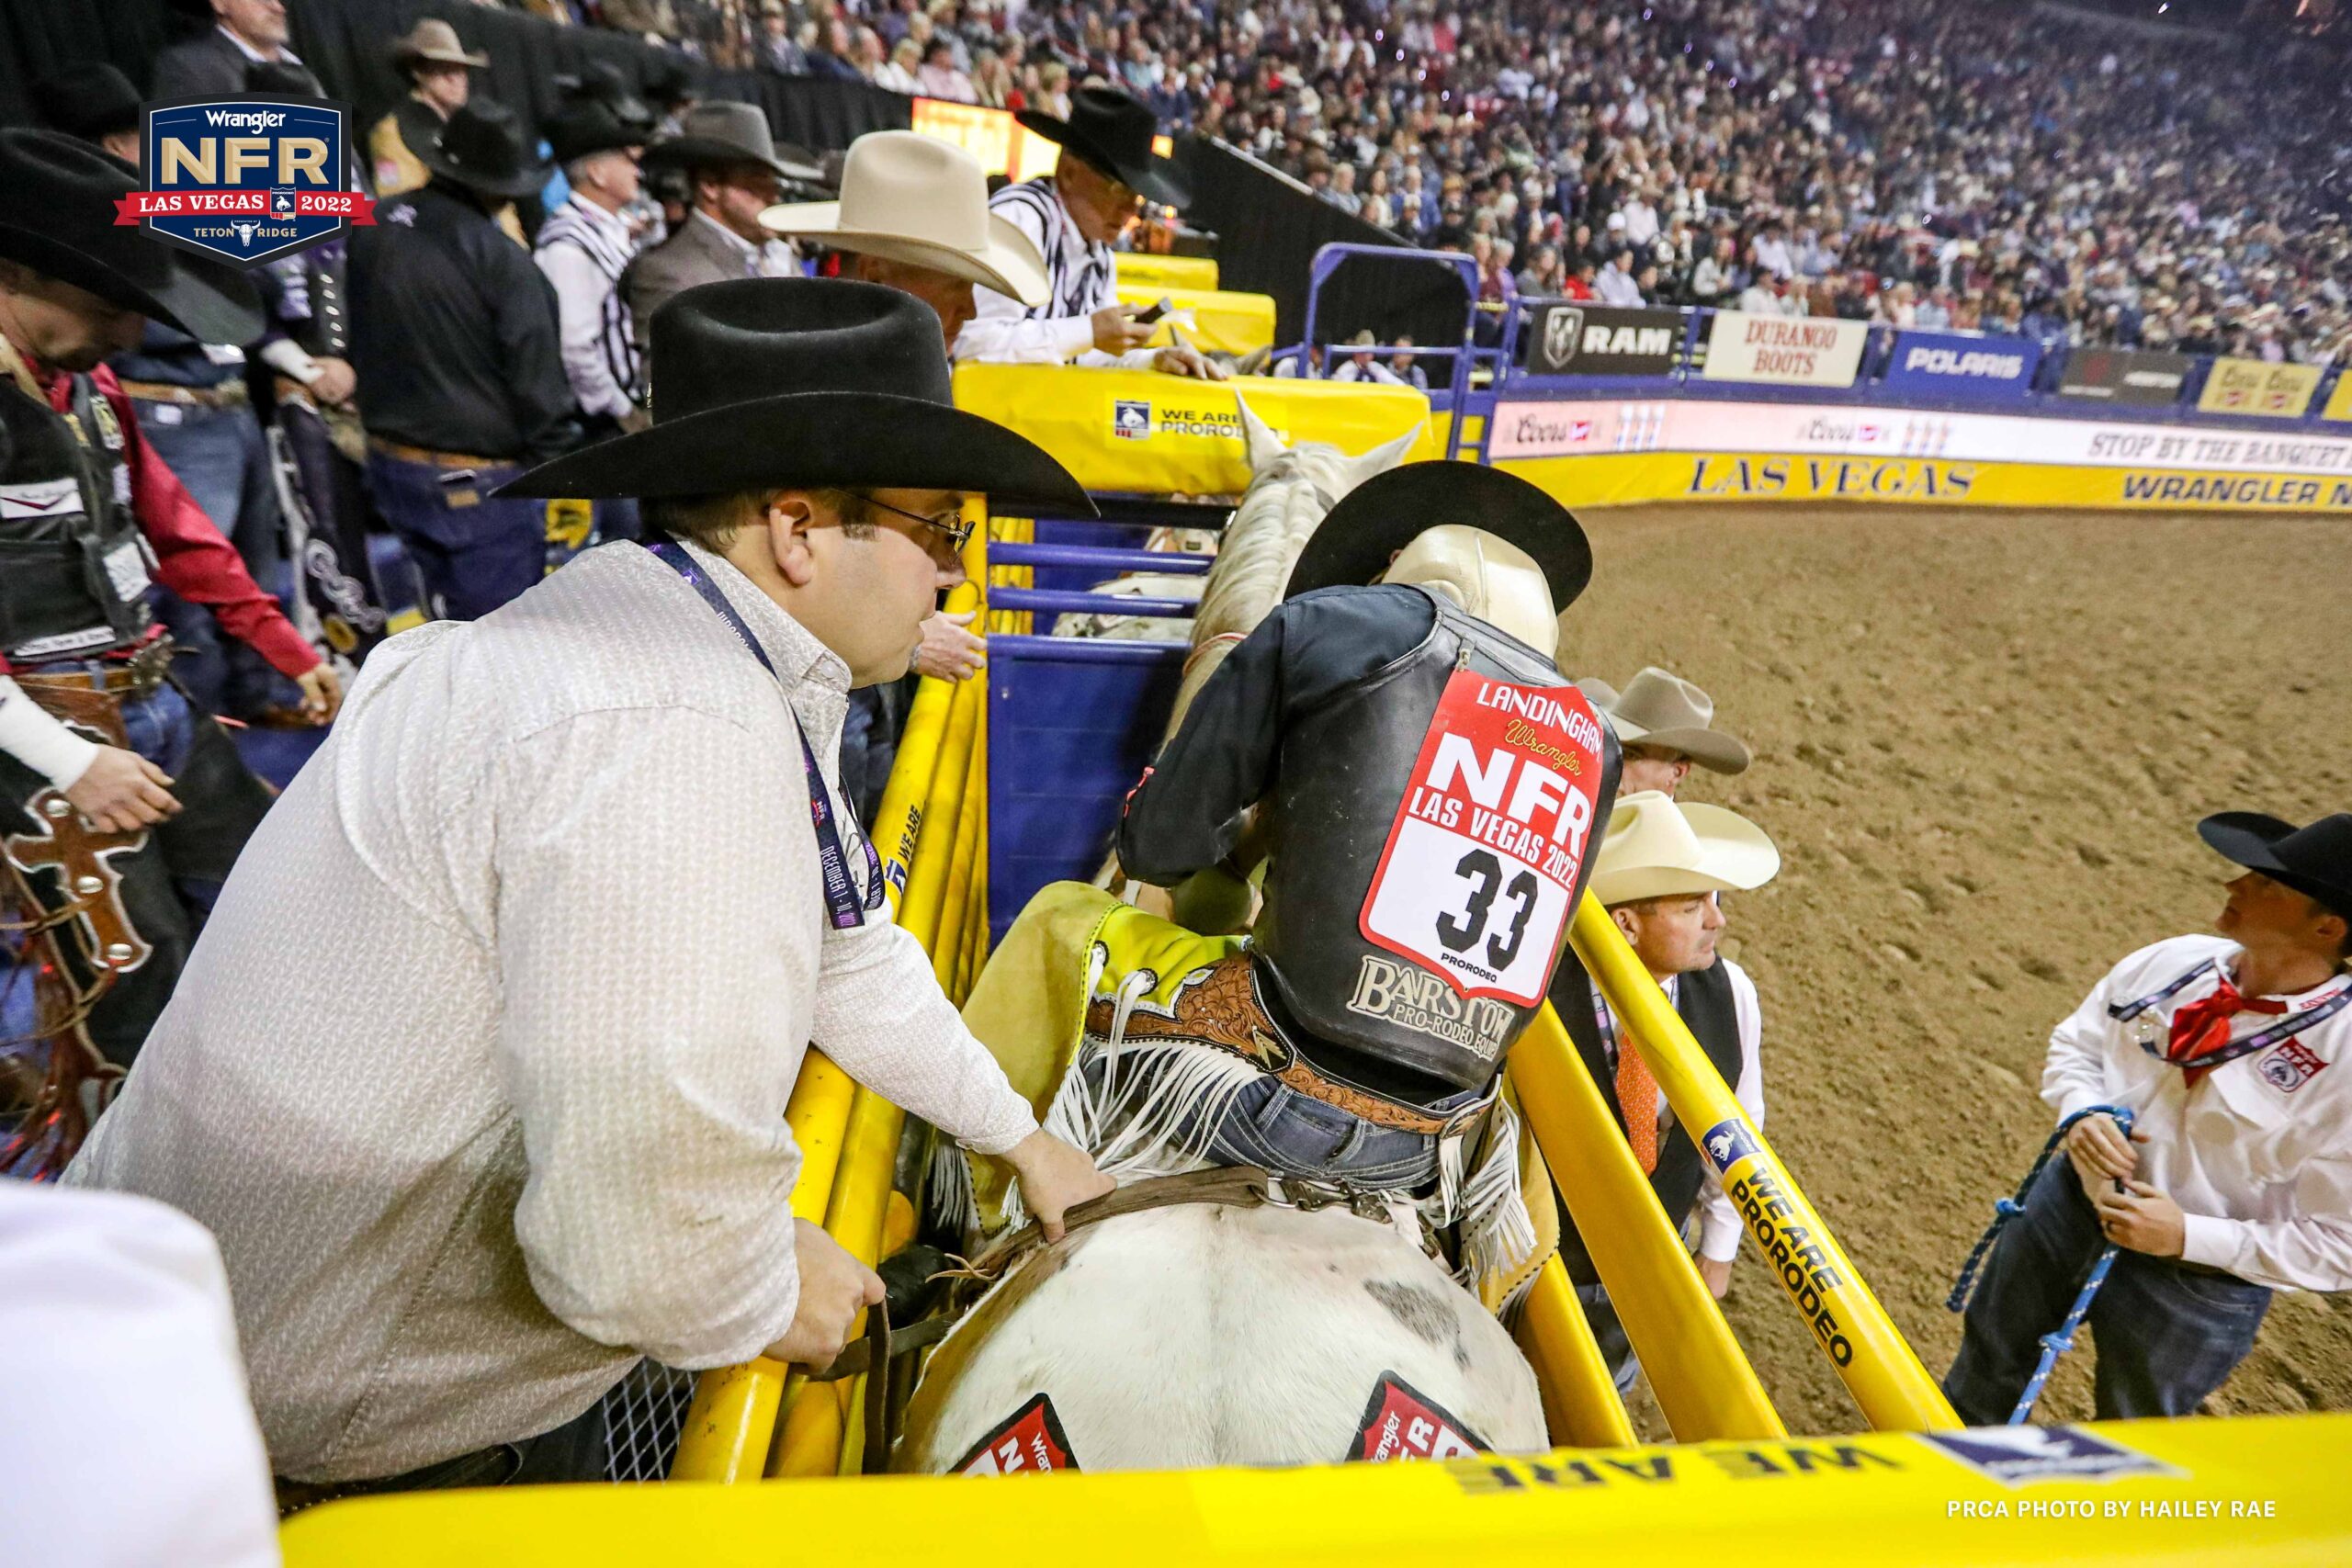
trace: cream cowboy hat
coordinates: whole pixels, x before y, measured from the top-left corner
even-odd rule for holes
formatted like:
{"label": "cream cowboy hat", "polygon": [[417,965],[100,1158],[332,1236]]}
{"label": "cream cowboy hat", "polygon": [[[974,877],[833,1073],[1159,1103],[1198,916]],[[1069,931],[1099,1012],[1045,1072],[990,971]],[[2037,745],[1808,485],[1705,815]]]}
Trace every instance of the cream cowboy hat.
{"label": "cream cowboy hat", "polygon": [[842,164],[839,201],[777,205],[760,213],[760,224],[776,235],[808,239],[834,249],[873,254],[963,277],[1034,307],[1050,297],[1043,261],[1034,243],[1014,224],[989,209],[986,175],[975,157],[955,145],[911,131],[868,132],[853,142]]}
{"label": "cream cowboy hat", "polygon": [[428,18],[418,21],[408,34],[392,41],[390,53],[396,67],[408,68],[421,62],[479,68],[488,67],[491,59],[486,55],[467,52],[454,27],[445,20]]}
{"label": "cream cowboy hat", "polygon": [[1588,678],[1576,682],[1611,724],[1623,744],[1641,743],[1676,750],[1713,772],[1733,775],[1747,770],[1752,759],[1747,746],[1735,737],[1710,728],[1714,706],[1708,694],[1689,682],[1654,666],[1640,671],[1621,694],[1602,681]]}
{"label": "cream cowboy hat", "polygon": [[1589,882],[1594,897],[1606,908],[1647,898],[1753,889],[1770,880],[1780,869],[1781,853],[1762,830],[1729,809],[1700,804],[1680,804],[1660,792],[1642,791],[1622,796],[1616,801]]}

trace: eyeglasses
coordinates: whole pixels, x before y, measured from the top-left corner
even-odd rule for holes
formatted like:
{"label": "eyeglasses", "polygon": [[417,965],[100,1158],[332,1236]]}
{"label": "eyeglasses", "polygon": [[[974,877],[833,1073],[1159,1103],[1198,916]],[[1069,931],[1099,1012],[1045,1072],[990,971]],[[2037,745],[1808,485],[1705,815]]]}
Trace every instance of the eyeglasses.
{"label": "eyeglasses", "polygon": [[905,510],[861,492],[846,492],[863,505],[889,513],[943,533],[957,551],[964,549],[974,533],[976,525],[964,517],[960,508],[932,517]]}

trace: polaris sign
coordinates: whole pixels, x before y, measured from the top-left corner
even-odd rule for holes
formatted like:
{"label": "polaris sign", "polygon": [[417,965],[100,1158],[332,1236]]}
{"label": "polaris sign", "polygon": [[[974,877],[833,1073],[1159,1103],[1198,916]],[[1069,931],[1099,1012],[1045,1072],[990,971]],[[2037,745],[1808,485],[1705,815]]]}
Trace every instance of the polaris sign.
{"label": "polaris sign", "polygon": [[1908,331],[1898,333],[1883,381],[1888,388],[1949,397],[2007,400],[2021,396],[2030,389],[2041,361],[2041,346],[2026,339]]}

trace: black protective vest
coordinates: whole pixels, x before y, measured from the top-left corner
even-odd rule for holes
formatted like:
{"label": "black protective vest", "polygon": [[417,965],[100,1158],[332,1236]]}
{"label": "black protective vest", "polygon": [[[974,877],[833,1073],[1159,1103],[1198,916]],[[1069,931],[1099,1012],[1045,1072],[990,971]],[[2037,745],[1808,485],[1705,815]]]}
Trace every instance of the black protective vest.
{"label": "black protective vest", "polygon": [[[1356,1005],[1369,976],[1424,971],[1363,937],[1359,920],[1423,743],[1456,667],[1534,688],[1572,688],[1550,659],[1430,592],[1437,618],[1426,639],[1291,728],[1283,737],[1272,805],[1273,838],[1252,945],[1266,997],[1290,1044],[1328,1074],[1411,1101],[1487,1088],[1533,1012],[1494,998],[1465,1000],[1442,981],[1416,987],[1421,1007],[1382,1013]],[[1617,740],[1602,723],[1602,767],[1576,897],[1580,895],[1614,797],[1620,764]],[[1396,1014],[1404,1012],[1430,1025],[1414,1028]]]}
{"label": "black protective vest", "polygon": [[[1727,967],[1720,960],[1707,969],[1680,975],[1676,983],[1675,1009],[1726,1084],[1736,1085],[1742,1064],[1735,1007]],[[1553,977],[1549,998],[1623,1134],[1625,1120],[1614,1090],[1614,1070],[1604,1051],[1595,1010],[1595,989],[1574,952],[1565,954]],[[1691,1134],[1678,1119],[1661,1142],[1650,1184],[1671,1224],[1683,1225],[1697,1200],[1703,1176],[1700,1153]],[[1593,1284],[1599,1279],[1585,1246],[1562,1202],[1561,1255],[1572,1282],[1580,1285]]]}
{"label": "black protective vest", "polygon": [[19,664],[69,657],[87,657],[134,645],[148,630],[152,615],[143,595],[150,558],[129,504],[122,435],[113,409],[85,376],[74,378],[74,416],[69,420],[0,377],[0,652]]}

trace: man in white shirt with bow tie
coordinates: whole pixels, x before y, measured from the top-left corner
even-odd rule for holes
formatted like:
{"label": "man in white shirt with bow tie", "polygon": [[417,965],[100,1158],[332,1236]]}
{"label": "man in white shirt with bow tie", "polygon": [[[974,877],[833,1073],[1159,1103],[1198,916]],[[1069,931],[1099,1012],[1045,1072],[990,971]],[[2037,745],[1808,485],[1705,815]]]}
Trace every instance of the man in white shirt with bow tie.
{"label": "man in white shirt with bow tie", "polygon": [[[2192,1415],[2251,1349],[2274,1290],[2352,1290],[2352,1075],[2329,1071],[2352,1045],[2352,814],[2336,814],[2302,828],[2258,813],[2221,813],[2199,823],[2200,836],[2246,872],[2230,882],[2215,935],[2162,941],[2124,959],[2052,1033],[2041,1095],[2066,1120],[2065,1160],[2051,1159],[1990,1254],[1944,1388],[1962,1419],[1984,1426],[2007,1420],[2039,1359],[2041,1335],[2057,1329],[2103,1246],[2122,1248],[2087,1315],[2097,1341],[2096,1406],[2100,1418]],[[2132,1112],[2128,1138],[2106,1107]]]}

